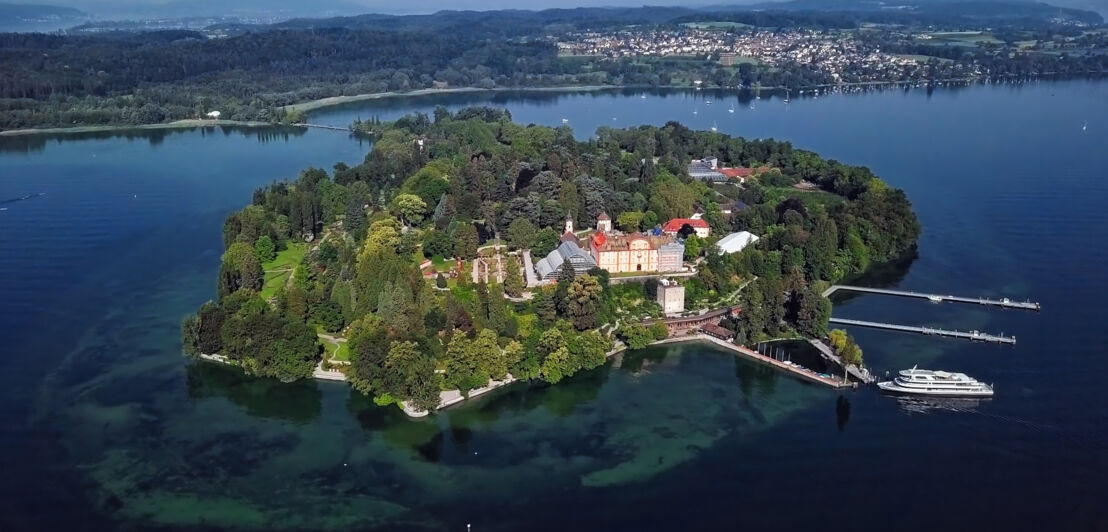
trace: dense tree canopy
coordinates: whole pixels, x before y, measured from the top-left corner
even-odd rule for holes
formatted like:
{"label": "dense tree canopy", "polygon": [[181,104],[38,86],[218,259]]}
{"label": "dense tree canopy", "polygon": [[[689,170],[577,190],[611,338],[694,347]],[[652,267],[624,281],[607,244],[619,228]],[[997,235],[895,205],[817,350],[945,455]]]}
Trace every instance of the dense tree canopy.
{"label": "dense tree canopy", "polygon": [[[566,214],[591,222],[600,213],[618,213],[616,223],[625,232],[651,228],[669,218],[701,212],[715,231],[706,241],[690,236],[685,245],[697,263],[697,276],[684,281],[688,306],[711,306],[738,299],[743,312],[728,323],[742,344],[794,332],[815,337],[826,335],[831,303],[819,295],[822,286],[912,250],[920,230],[905,194],[880,182],[868,169],[826,160],[785,142],[736,138],[690,130],[677,123],[623,130],[600,128],[595,139],[578,143],[567,128],[514,125],[505,111],[477,108],[370,124],[382,137],[360,166],[305,170],[295,181],[275,183],[256,191],[251,205],[226,218],[217,298],[182,323],[186,354],[221,354],[252,372],[288,380],[309,375],[320,354],[315,330],[346,336],[350,365],[343,370],[355,388],[382,403],[405,401],[422,408],[434,408],[443,389],[469,390],[508,376],[554,382],[602,364],[613,343],[611,325],[622,319],[620,335],[634,348],[665,336],[665,327],[646,329],[635,320],[660,315],[653,284],[615,283],[609,272],[597,268],[578,275],[566,262],[553,285],[527,290],[522,273],[522,253],[478,247],[496,234],[506,235],[511,248],[528,248],[536,259],[557,246]],[[683,174],[688,160],[706,155],[736,166],[770,165],[774,170],[744,186],[704,184]],[[748,230],[762,237],[739,253],[722,255],[714,244],[724,232]],[[718,205],[739,198],[749,207],[725,217]],[[479,252],[484,258],[476,284],[470,275]],[[421,266],[422,259],[451,255],[463,262],[437,260]],[[495,281],[497,264],[505,264],[504,285]],[[421,138],[422,151],[409,148]],[[803,180],[805,191],[790,186]]]}

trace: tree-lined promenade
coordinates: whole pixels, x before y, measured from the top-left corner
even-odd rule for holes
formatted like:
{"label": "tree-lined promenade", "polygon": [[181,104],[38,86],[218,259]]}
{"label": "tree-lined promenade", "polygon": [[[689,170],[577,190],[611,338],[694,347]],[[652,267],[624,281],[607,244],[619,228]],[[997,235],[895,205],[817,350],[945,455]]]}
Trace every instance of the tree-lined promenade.
{"label": "tree-lined promenade", "polygon": [[[608,272],[597,268],[581,273],[564,266],[552,284],[527,290],[519,250],[541,257],[557,246],[564,219],[591,220],[610,212],[620,231],[647,231],[666,220],[701,212],[714,236],[686,241],[687,260],[696,262],[695,276],[681,279],[688,309],[740,304],[743,312],[720,321],[742,346],[789,334],[816,337],[826,336],[831,304],[819,294],[830,283],[911,250],[920,229],[906,197],[862,168],[829,161],[782,141],[737,139],[713,132],[694,132],[677,123],[621,130],[601,128],[593,140],[577,142],[568,127],[521,126],[500,109],[471,108],[358,125],[376,130],[377,140],[362,165],[306,170],[294,181],[277,183],[255,191],[251,205],[229,216],[223,228],[225,251],[218,278],[218,297],[183,322],[184,347],[187,355],[218,354],[252,374],[290,380],[309,377],[316,367],[342,372],[354,387],[382,404],[406,402],[417,409],[434,410],[444,389],[467,392],[507,378],[556,382],[602,364],[617,341],[637,349],[666,336],[666,330],[636,324],[661,317],[654,281],[611,284]],[[686,176],[689,160],[713,156],[732,166],[772,168],[746,184],[709,185]],[[749,231],[763,238],[739,252],[723,255],[713,243],[731,231]],[[748,207],[725,216],[720,206],[739,200]],[[816,191],[793,188],[802,181]]]}

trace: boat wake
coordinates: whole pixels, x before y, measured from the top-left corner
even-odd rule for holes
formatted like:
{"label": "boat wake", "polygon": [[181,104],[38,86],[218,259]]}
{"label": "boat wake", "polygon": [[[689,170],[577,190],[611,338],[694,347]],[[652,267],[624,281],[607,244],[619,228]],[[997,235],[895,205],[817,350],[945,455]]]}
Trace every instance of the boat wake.
{"label": "boat wake", "polygon": [[14,203],[31,199],[35,197],[43,196],[47,193],[43,192],[35,194],[31,194],[15,198],[12,198],[4,200],[0,200],[0,205],[4,205]]}

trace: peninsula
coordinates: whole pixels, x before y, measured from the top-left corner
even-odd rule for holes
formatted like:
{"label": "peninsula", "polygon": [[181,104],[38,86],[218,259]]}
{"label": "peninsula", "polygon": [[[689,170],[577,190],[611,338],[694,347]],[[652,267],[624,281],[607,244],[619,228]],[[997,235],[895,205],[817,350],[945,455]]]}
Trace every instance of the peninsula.
{"label": "peninsula", "polygon": [[184,353],[237,365],[252,374],[289,381],[312,376],[346,381],[381,404],[402,403],[411,414],[424,413],[504,382],[539,379],[553,383],[604,363],[610,353],[692,333],[735,347],[735,353],[756,358],[759,354],[741,347],[780,337],[829,338],[833,350],[852,364],[860,363],[861,352],[845,333],[827,330],[831,304],[821,293],[840,279],[913,249],[920,229],[907,197],[863,168],[828,160],[783,141],[746,139],[689,129],[673,121],[662,127],[600,128],[593,140],[576,141],[568,125],[557,128],[513,123],[507,110],[479,107],[354,124],[377,140],[361,165],[305,169],[297,179],[256,190],[250,205],[228,217],[223,228],[224,252],[218,278],[218,297],[183,322]]}

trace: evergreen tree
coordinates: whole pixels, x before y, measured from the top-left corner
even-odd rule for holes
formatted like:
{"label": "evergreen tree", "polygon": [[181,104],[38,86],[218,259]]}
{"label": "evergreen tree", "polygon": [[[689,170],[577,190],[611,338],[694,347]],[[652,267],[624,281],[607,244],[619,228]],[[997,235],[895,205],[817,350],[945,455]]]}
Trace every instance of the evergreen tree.
{"label": "evergreen tree", "polygon": [[520,297],[525,289],[525,284],[519,261],[513,257],[509,256],[506,260],[506,273],[504,285],[504,290],[513,297]]}
{"label": "evergreen tree", "polygon": [[556,288],[553,297],[559,315],[565,316],[568,312],[569,296],[569,288],[575,277],[575,272],[569,261],[564,261],[558,274]]}
{"label": "evergreen tree", "polygon": [[478,236],[475,228],[471,222],[459,223],[454,231],[454,253],[455,257],[467,260],[471,260],[476,257],[478,245]]}

